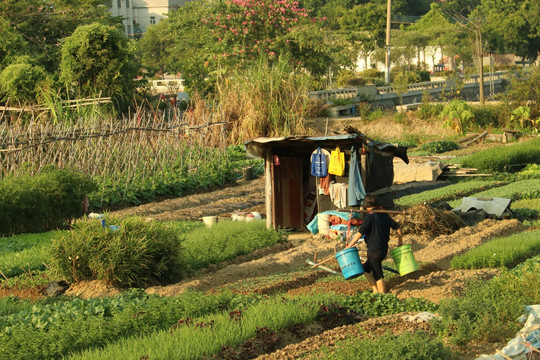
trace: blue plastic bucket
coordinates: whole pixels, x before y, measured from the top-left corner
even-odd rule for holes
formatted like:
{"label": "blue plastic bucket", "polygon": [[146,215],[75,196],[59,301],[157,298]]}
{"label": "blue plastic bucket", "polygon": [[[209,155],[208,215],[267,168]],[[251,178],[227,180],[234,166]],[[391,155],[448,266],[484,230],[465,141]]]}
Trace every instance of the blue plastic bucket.
{"label": "blue plastic bucket", "polygon": [[357,247],[352,247],[343,250],[336,253],[335,257],[337,260],[343,275],[346,280],[361,276],[364,272],[358,253]]}

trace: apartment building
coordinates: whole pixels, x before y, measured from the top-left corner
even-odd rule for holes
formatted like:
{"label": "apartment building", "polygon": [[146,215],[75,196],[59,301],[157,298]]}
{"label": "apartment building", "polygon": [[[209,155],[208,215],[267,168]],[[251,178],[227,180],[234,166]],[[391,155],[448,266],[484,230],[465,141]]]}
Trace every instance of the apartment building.
{"label": "apartment building", "polygon": [[123,21],[125,33],[130,37],[132,37],[143,34],[149,26],[157,24],[161,19],[166,18],[167,13],[176,10],[190,0],[112,0],[110,9],[113,16],[120,16],[124,19]]}

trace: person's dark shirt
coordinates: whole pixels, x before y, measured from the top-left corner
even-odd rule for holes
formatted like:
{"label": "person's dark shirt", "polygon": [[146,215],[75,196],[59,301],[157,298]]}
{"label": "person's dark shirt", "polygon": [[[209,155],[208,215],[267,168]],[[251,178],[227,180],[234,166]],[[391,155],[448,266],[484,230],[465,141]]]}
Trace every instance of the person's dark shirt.
{"label": "person's dark shirt", "polygon": [[364,240],[368,248],[368,250],[387,249],[389,240],[390,228],[396,230],[400,228],[399,224],[392,219],[388,214],[374,213],[368,213],[364,215],[363,222],[359,229],[359,232],[364,235]]}

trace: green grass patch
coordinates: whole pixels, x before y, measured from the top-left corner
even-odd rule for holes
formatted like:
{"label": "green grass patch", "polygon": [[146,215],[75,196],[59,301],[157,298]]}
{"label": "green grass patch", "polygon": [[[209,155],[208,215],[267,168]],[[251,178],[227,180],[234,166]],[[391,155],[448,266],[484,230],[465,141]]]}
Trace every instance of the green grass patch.
{"label": "green grass patch", "polygon": [[51,243],[51,238],[55,232],[45,232],[47,233],[29,234],[23,234],[10,237],[4,237],[0,238],[0,256],[2,260],[0,263],[0,271],[8,278],[14,277],[28,272],[39,271],[45,270],[45,265],[42,263],[48,260],[48,253]]}
{"label": "green grass patch", "polygon": [[423,203],[431,203],[443,201],[448,201],[453,199],[460,198],[476,193],[477,192],[506,184],[504,182],[496,181],[491,181],[475,180],[473,181],[464,181],[460,182],[440,188],[427,191],[402,197],[396,200],[396,204],[403,206],[412,206]]}
{"label": "green grass patch", "polygon": [[257,249],[276,244],[277,243],[286,241],[286,233],[266,228],[266,221],[245,222],[229,221],[222,221],[209,228],[202,228],[187,234],[185,239],[182,244],[182,254],[184,263],[190,271],[195,271],[213,264],[217,264],[224,261],[232,259],[237,256],[247,254]]}
{"label": "green grass patch", "polygon": [[[299,277],[303,277],[313,272],[313,270],[304,268],[300,269],[286,272],[282,272],[265,276],[261,276],[257,277],[243,279],[242,281],[220,287],[220,290],[226,290],[245,293],[250,292],[256,289],[261,289],[261,288],[285,283],[289,281],[292,281]],[[282,290],[287,291],[287,288]]]}
{"label": "green grass patch", "polygon": [[512,201],[511,205],[511,209],[513,210],[523,208],[527,208],[533,210],[540,211],[540,202],[537,197],[536,199],[521,199],[513,201]]}
{"label": "green grass patch", "polygon": [[8,296],[0,298],[0,317],[6,316],[12,314],[17,313],[24,310],[29,310],[32,305],[28,301],[17,298],[13,296]]}
{"label": "green grass patch", "polygon": [[383,294],[367,292],[363,292],[353,296],[344,296],[339,299],[339,304],[364,315],[373,316],[383,316],[402,312],[415,311],[437,311],[438,307],[437,305],[427,300],[418,298],[409,298],[402,300],[398,299],[394,294]]}
{"label": "green grass patch", "polygon": [[[484,191],[476,192],[469,194],[475,197],[493,197],[508,198],[513,200],[526,199],[538,199],[540,196],[540,179],[529,179],[517,181],[503,186],[488,189]],[[454,209],[462,203],[462,198],[448,202]]]}
{"label": "green grass patch", "polygon": [[452,360],[458,358],[450,349],[445,347],[441,340],[435,339],[431,336],[423,331],[412,333],[405,332],[399,335],[393,335],[389,333],[379,337],[373,338],[368,333],[363,340],[353,339],[349,339],[338,342],[331,347],[324,347],[318,350],[312,358],[322,358],[332,360],[341,360],[360,359],[383,360],[393,359],[408,360],[428,360],[439,359]]}
{"label": "green grass patch", "polygon": [[532,164],[540,164],[540,138],[536,138],[526,142],[514,144],[502,147],[493,148],[479,152],[474,153],[456,160],[456,162],[461,163],[463,167],[479,169],[483,171],[494,172],[512,171],[517,170],[511,165]]}
{"label": "green grass patch", "polygon": [[187,292],[176,297],[162,297],[146,294],[141,291],[133,290],[115,297],[98,299],[60,298],[41,300],[28,307],[29,303],[12,300],[1,300],[0,305],[4,309],[0,319],[0,359],[5,360],[57,359],[72,353],[86,349],[104,346],[114,339],[125,338],[136,335],[140,336],[169,328],[178,323],[179,319],[195,318],[220,312],[224,309],[232,309],[243,308],[254,302],[256,298],[226,293],[211,296],[196,292]]}
{"label": "green grass patch", "polygon": [[511,267],[528,258],[540,254],[540,230],[537,229],[515,234],[505,237],[494,239],[461,255],[454,257],[451,262],[452,269],[471,269],[493,267]]}
{"label": "green grass patch", "polygon": [[448,342],[464,348],[471,342],[480,343],[478,342],[490,343],[504,341],[513,336],[522,326],[518,319],[523,312],[526,305],[540,303],[540,290],[538,286],[540,279],[540,255],[528,260],[511,270],[504,270],[502,274],[487,282],[476,280],[471,281],[459,297],[442,300],[438,312],[442,317],[440,321],[432,321],[432,328]]}
{"label": "green grass patch", "polygon": [[[152,359],[195,359],[216,354],[225,346],[235,347],[252,338],[262,329],[272,331],[282,329],[295,324],[307,323],[313,321],[319,313],[321,296],[316,302],[310,297],[290,299],[276,297],[268,300],[259,302],[245,309],[233,313],[229,311],[197,318],[180,323],[173,329],[157,332],[145,337],[133,337],[110,344],[101,350],[86,351],[78,355],[74,355],[69,359],[83,359],[87,360],[96,359],[104,360],[111,359],[134,359],[138,360],[145,357]],[[332,297],[326,295],[327,301]]]}

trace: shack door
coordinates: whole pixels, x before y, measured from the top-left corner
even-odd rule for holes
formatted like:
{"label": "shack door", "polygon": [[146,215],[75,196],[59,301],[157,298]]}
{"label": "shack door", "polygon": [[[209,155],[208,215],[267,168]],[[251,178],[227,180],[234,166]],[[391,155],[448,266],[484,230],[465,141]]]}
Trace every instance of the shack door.
{"label": "shack door", "polygon": [[298,157],[293,157],[279,156],[279,166],[274,161],[272,164],[272,170],[273,196],[272,200],[273,224],[274,228],[281,227],[303,229],[304,225],[303,212],[303,187],[302,174],[303,176],[302,158]]}

